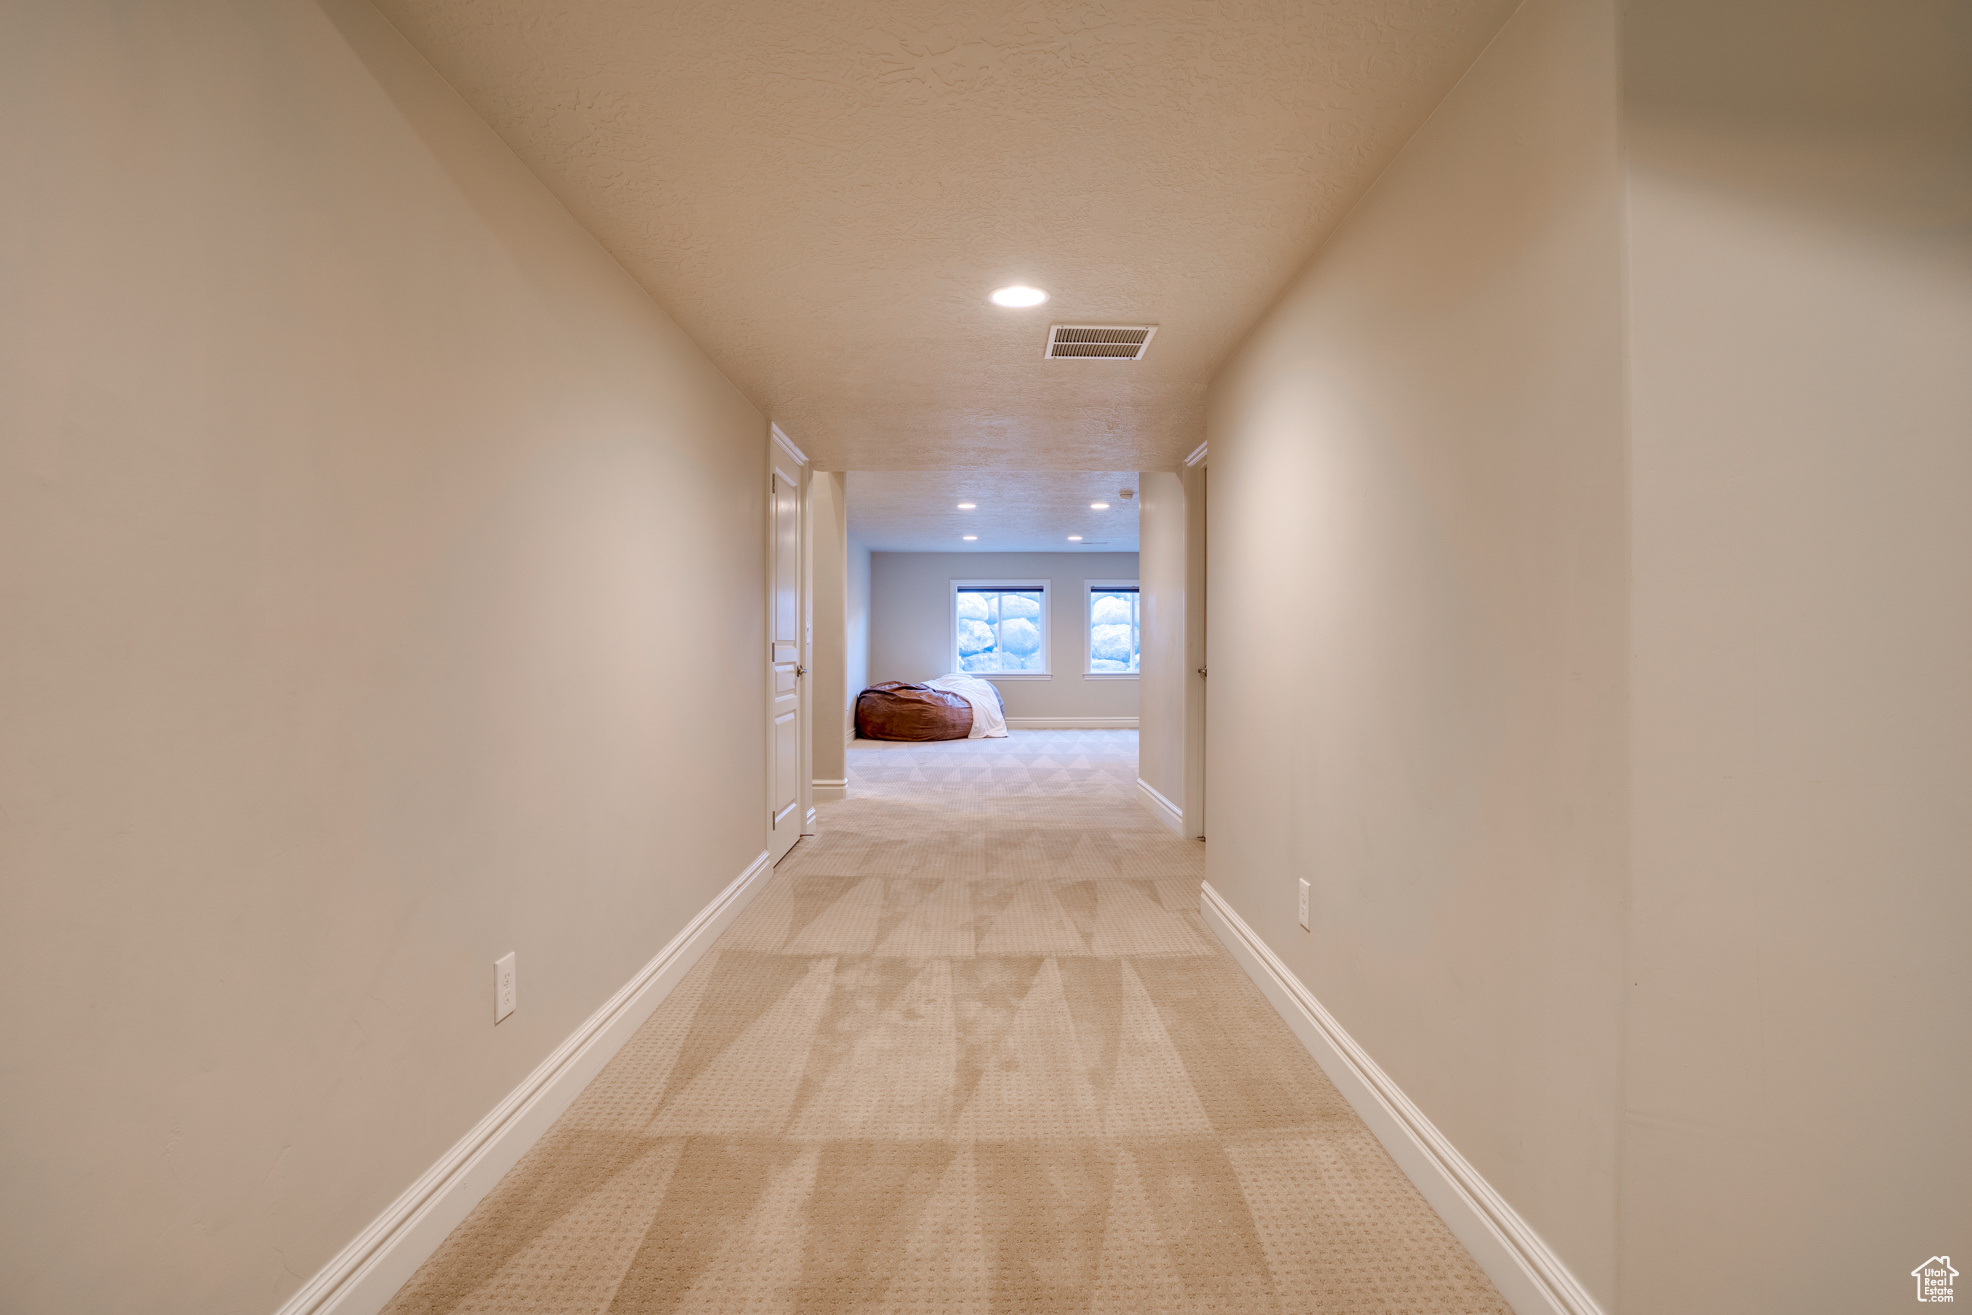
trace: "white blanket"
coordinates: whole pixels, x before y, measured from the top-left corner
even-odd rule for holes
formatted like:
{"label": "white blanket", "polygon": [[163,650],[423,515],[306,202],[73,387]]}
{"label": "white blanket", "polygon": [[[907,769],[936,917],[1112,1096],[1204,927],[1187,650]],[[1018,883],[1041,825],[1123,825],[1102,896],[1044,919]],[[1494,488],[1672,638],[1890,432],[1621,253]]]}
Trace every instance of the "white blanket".
{"label": "white blanket", "polygon": [[924,682],[929,687],[958,694],[967,699],[973,710],[973,719],[968,738],[1005,738],[1007,730],[997,691],[989,682],[977,676],[964,673],[952,673]]}

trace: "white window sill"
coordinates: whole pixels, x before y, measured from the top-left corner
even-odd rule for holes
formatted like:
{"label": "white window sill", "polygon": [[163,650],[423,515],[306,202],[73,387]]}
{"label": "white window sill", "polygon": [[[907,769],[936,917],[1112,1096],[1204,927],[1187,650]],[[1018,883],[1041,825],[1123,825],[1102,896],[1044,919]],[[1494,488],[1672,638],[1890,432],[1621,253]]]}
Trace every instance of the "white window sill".
{"label": "white window sill", "polygon": [[1048,680],[1052,678],[1051,673],[1026,671],[1024,672],[963,672],[958,674],[974,675],[989,681],[1012,680]]}
{"label": "white window sill", "polygon": [[1134,681],[1139,679],[1140,673],[1089,672],[1083,674],[1084,680],[1111,680]]}

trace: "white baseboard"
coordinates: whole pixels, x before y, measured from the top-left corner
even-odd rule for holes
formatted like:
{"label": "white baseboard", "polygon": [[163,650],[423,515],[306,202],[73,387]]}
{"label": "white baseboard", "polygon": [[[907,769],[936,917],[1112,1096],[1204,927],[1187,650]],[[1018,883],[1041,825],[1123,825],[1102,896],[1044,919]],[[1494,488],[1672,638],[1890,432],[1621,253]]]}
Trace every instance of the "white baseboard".
{"label": "white baseboard", "polygon": [[277,1315],[375,1315],[624,1044],[758,890],[761,878],[772,870],[764,851],[621,989],[577,1029],[504,1100],[278,1310]]}
{"label": "white baseboard", "polygon": [[846,796],[847,778],[840,779],[816,779],[811,782],[811,797],[816,803],[842,800]]}
{"label": "white baseboard", "polygon": [[1549,1247],[1439,1131],[1208,882],[1201,889],[1201,913],[1360,1116],[1519,1315],[1603,1315],[1596,1302]]}
{"label": "white baseboard", "polygon": [[1005,719],[1008,729],[1105,729],[1110,730],[1125,729],[1134,730],[1138,728],[1138,717],[1009,717]]}
{"label": "white baseboard", "polygon": [[1183,812],[1166,797],[1139,777],[1136,783],[1139,799],[1161,823],[1178,835],[1184,836]]}

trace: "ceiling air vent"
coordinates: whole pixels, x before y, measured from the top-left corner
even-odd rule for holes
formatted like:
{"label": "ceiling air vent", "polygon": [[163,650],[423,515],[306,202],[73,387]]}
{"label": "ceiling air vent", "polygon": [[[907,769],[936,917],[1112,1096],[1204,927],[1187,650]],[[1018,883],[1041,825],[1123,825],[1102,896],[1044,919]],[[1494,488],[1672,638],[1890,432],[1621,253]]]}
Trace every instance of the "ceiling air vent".
{"label": "ceiling air vent", "polygon": [[1051,327],[1045,355],[1049,359],[1064,358],[1134,360],[1141,359],[1158,326],[1105,326],[1056,324]]}

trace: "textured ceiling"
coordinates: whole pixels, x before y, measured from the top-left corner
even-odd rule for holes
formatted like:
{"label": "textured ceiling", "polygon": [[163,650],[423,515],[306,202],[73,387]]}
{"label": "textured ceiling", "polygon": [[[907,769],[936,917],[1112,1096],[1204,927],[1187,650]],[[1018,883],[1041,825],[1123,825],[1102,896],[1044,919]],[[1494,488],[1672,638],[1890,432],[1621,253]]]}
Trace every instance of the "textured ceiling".
{"label": "textured ceiling", "polygon": [[[1040,472],[947,470],[930,472],[855,471],[846,480],[850,534],[875,551],[1139,551],[1137,498],[1122,499],[1118,490],[1138,488],[1136,472]],[[976,503],[974,511],[957,510],[959,502]],[[1071,533],[1085,536],[1081,545],[1066,540]],[[1109,502],[1108,510],[1092,510],[1092,502]],[[965,534],[977,534],[977,542],[964,542]]]}
{"label": "textured ceiling", "polygon": [[[1204,391],[1213,370],[1504,21],[1514,0],[1066,0],[1025,4],[924,0],[746,3],[694,0],[379,0],[380,8],[753,400],[827,469],[1174,469],[1202,437]],[[1161,330],[1143,362],[1043,361],[1045,330],[1054,321],[1159,323]],[[991,307],[986,293],[1012,281],[1045,287],[1055,300],[1025,312]]]}

